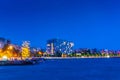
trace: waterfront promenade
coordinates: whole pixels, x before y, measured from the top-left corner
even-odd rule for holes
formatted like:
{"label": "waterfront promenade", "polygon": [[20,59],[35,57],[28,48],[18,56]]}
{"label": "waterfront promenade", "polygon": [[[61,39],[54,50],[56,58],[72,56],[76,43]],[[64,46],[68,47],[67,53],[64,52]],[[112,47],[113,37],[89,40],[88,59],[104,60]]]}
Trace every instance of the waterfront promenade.
{"label": "waterfront promenade", "polygon": [[120,56],[105,56],[103,57],[43,57],[41,58],[48,59],[79,59],[88,58],[92,58],[90,59],[95,58],[120,58]]}

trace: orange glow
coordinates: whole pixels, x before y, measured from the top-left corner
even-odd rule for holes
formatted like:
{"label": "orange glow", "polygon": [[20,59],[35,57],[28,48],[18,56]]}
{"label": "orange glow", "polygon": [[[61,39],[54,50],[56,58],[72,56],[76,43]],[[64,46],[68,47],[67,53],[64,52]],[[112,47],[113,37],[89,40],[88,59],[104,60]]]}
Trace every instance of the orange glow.
{"label": "orange glow", "polygon": [[13,48],[13,46],[9,46],[8,49],[12,50]]}
{"label": "orange glow", "polygon": [[37,52],[41,55],[44,53],[41,52]]}
{"label": "orange glow", "polygon": [[2,49],[0,49],[0,52],[2,52]]}

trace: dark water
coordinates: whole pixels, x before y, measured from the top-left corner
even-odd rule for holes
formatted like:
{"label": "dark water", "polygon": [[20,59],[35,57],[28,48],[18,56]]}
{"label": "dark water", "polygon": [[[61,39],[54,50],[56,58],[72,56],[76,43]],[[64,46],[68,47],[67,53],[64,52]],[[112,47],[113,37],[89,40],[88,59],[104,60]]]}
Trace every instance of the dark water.
{"label": "dark water", "polygon": [[108,59],[76,59],[58,60],[48,60],[38,65],[24,66],[0,66],[0,80],[120,80],[120,59],[118,58],[110,58]]}

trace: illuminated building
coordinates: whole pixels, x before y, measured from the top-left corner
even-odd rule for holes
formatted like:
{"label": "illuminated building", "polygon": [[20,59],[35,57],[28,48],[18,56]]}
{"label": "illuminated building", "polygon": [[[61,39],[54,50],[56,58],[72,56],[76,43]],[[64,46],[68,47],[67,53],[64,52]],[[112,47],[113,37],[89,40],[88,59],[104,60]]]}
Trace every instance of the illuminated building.
{"label": "illuminated building", "polygon": [[73,51],[74,43],[70,41],[63,40],[59,39],[50,39],[52,40],[48,40],[47,43],[47,47],[46,52],[49,54],[53,55],[58,52],[66,54],[72,53]]}
{"label": "illuminated building", "polygon": [[0,48],[3,48],[4,47],[6,43],[6,39],[4,38],[0,38]]}
{"label": "illuminated building", "polygon": [[21,55],[22,53],[22,58],[25,59],[30,57],[30,46],[29,48],[30,42],[28,41],[24,41],[22,45],[22,51]]}

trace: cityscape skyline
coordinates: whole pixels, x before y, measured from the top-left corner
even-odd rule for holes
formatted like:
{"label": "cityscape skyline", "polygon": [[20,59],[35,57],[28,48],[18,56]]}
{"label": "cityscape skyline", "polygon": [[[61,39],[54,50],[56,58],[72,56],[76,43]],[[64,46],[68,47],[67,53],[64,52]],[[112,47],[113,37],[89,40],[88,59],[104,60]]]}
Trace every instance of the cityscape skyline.
{"label": "cityscape skyline", "polygon": [[52,43],[54,47],[58,47],[60,49],[66,49],[66,50],[70,49],[69,51],[71,51],[71,49],[74,50],[77,50],[84,49],[82,50],[86,49],[84,50],[91,49],[104,50],[112,50],[119,51],[120,49],[120,48],[118,49],[114,49],[104,48],[100,48],[92,47],[94,48],[86,47],[80,47],[76,48],[75,45],[76,44],[72,41],[63,39],[53,38],[49,39],[45,41],[45,45],[44,46],[46,47],[35,46],[31,45],[32,42],[28,40],[21,41],[21,44],[17,44],[16,42],[16,44],[10,39],[4,37],[0,37],[0,48],[1,48],[7,43],[8,43],[17,47],[22,47],[23,42],[27,42],[25,41],[29,42],[31,50],[32,48],[35,49],[33,48],[45,50],[47,51],[48,47],[49,49],[51,45],[52,48]]}
{"label": "cityscape skyline", "polygon": [[60,80],[120,80],[120,22],[120,0],[0,0],[0,79],[3,80]]}
{"label": "cityscape skyline", "polygon": [[27,41],[25,40],[31,41],[31,46],[41,47],[45,48],[46,46],[46,41],[49,39],[55,38],[69,40],[74,42],[75,44],[75,48],[98,48],[119,49],[120,41],[119,35],[120,25],[119,15],[120,13],[119,9],[120,9],[119,1],[117,0],[109,0],[111,1],[105,0],[94,0],[90,1],[84,0],[72,0],[68,1],[66,0],[62,0],[58,1],[54,0],[48,1],[50,0],[22,0],[18,1],[14,0],[6,0],[4,1],[0,1],[0,36],[3,37],[10,39],[13,43],[18,44],[22,44],[22,41]]}

